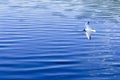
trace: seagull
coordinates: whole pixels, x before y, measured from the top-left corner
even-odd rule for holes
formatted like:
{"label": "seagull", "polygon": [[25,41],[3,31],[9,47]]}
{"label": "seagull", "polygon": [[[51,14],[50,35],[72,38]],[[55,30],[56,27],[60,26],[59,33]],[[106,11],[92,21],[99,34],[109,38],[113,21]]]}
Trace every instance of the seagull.
{"label": "seagull", "polygon": [[90,22],[89,21],[85,23],[85,27],[83,31],[86,33],[86,36],[88,40],[91,40],[91,34],[92,32],[96,32],[96,30],[93,30],[89,25]]}

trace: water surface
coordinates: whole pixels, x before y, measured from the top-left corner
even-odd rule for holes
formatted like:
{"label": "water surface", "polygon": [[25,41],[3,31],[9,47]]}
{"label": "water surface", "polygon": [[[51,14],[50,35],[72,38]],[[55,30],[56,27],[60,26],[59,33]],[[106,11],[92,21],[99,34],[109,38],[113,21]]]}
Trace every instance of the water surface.
{"label": "water surface", "polygon": [[[120,51],[119,52],[120,46],[120,26],[119,28],[120,22],[120,0],[80,0],[4,0],[0,2],[0,62],[0,79],[3,80],[43,80],[120,80],[120,59],[119,55]],[[92,28],[96,29],[97,32],[92,34],[92,40],[87,40],[85,33],[79,32],[84,29],[84,23],[89,20]]]}

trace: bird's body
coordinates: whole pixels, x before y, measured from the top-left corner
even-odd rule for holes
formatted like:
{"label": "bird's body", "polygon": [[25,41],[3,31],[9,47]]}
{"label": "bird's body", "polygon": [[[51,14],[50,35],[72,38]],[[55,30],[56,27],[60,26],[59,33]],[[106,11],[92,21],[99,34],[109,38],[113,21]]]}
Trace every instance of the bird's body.
{"label": "bird's body", "polygon": [[89,39],[91,39],[91,34],[92,32],[96,32],[96,30],[94,30],[89,26],[89,22],[88,22],[86,23],[85,24],[85,29],[84,30],[86,34],[86,37]]}

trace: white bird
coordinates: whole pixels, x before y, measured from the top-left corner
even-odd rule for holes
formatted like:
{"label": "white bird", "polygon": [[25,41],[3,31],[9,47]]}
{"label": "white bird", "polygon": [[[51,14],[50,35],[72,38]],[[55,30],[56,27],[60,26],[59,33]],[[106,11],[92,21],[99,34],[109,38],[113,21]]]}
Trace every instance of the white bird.
{"label": "white bird", "polygon": [[91,32],[96,32],[96,30],[93,30],[89,25],[89,20],[86,24],[85,22],[85,29],[82,31],[85,31],[86,35],[86,36],[90,41],[91,37]]}

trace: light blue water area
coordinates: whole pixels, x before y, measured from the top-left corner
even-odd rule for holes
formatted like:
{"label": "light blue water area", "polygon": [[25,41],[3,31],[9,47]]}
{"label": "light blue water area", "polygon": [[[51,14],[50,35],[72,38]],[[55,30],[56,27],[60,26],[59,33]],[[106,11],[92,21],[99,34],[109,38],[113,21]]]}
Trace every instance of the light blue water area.
{"label": "light blue water area", "polygon": [[[120,80],[120,22],[120,0],[0,0],[0,80]],[[92,39],[88,40],[84,32],[80,31],[84,29],[84,25],[86,21],[90,21],[90,26],[98,32],[92,34]]]}

